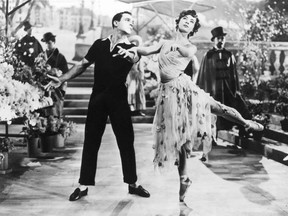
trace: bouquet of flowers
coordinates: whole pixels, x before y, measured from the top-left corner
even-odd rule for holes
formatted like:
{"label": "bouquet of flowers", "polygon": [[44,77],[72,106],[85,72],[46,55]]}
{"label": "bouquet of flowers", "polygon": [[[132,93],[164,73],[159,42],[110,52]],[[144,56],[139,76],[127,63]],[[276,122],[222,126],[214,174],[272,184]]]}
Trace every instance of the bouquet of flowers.
{"label": "bouquet of flowers", "polygon": [[53,135],[60,134],[65,138],[66,138],[77,132],[76,127],[76,123],[75,123],[71,121],[64,121],[63,119],[59,119],[52,116],[46,117],[41,117],[39,113],[35,112],[28,117],[24,122],[24,126],[21,131],[30,137],[40,137],[41,135],[48,136]]}
{"label": "bouquet of flowers", "polygon": [[13,150],[14,146],[12,141],[8,138],[6,138],[0,137],[0,152],[8,152],[12,150]]}
{"label": "bouquet of flowers", "polygon": [[[17,58],[13,54],[12,43],[8,43],[7,41],[0,37],[0,102],[0,121],[11,121],[13,118],[22,117],[30,114],[30,112],[45,106],[49,106],[53,104],[52,99],[44,96],[44,91],[37,86],[20,80],[15,79],[15,72],[19,72],[20,68],[17,66],[15,71],[13,66],[17,63]],[[19,77],[16,73],[16,77],[20,78]]]}
{"label": "bouquet of flowers", "polygon": [[270,115],[266,113],[269,108],[267,104],[266,103],[262,103],[258,101],[253,101],[249,100],[251,101],[247,101],[248,108],[252,115],[252,120],[253,120],[263,125],[265,129],[267,129],[270,122]]}
{"label": "bouquet of flowers", "polygon": [[24,122],[24,127],[23,127],[21,132],[25,133],[28,137],[29,138],[35,138],[39,137],[46,132],[46,128],[43,124],[45,120],[45,118],[44,117],[40,117],[40,114],[36,112],[33,112]]}
{"label": "bouquet of flowers", "polygon": [[56,76],[58,77],[62,75],[62,71],[56,68],[50,68],[52,67],[48,64],[47,63],[47,57],[45,53],[40,53],[37,57],[34,62],[34,66],[33,70],[34,78],[35,79],[37,83],[41,84],[42,86],[47,85],[50,80],[47,76],[48,74],[52,76]]}

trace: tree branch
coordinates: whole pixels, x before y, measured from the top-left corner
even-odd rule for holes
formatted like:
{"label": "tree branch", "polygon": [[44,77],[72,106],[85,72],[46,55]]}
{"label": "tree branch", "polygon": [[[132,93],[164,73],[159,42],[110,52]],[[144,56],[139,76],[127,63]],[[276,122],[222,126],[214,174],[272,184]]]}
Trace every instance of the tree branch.
{"label": "tree branch", "polygon": [[[9,12],[8,15],[10,20],[14,20],[13,19],[15,15],[14,11],[13,13]],[[19,6],[20,2],[20,0],[17,0],[15,3],[14,9],[13,10],[17,7]]]}
{"label": "tree branch", "polygon": [[[8,12],[8,16],[15,14],[13,13],[15,12],[22,7],[31,1],[32,0],[27,0],[27,1],[21,4],[22,5],[17,5],[16,3],[17,7],[16,5],[15,8],[11,11]],[[19,2],[17,3],[19,4]]]}
{"label": "tree branch", "polygon": [[14,36],[15,36],[16,33],[23,27],[23,23],[28,20],[29,20],[31,13],[31,11],[35,3],[35,0],[31,0],[29,4],[29,8],[27,12],[27,14],[23,21],[20,23],[19,24],[12,32],[11,30],[11,35]]}

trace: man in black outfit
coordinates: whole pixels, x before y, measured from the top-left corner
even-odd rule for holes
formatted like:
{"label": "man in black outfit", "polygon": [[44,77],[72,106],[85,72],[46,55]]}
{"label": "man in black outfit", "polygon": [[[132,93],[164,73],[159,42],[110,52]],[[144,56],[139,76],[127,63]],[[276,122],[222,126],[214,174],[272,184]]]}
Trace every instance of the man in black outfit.
{"label": "man in black outfit", "polygon": [[[241,95],[240,91],[240,87],[236,65],[236,61],[234,56],[231,52],[224,48],[226,40],[226,34],[221,26],[215,28],[211,30],[212,36],[211,41],[214,42],[214,47],[207,52],[204,57],[202,61],[200,66],[198,78],[196,84],[207,92],[211,94],[214,99],[226,105],[234,108],[246,119],[251,119],[251,114],[250,114],[246,104]],[[229,130],[236,124],[221,117],[217,117],[217,130]],[[238,125],[239,129],[239,136],[248,136],[243,126]]]}
{"label": "man in black outfit", "polygon": [[74,201],[79,199],[83,196],[87,195],[88,185],[95,185],[95,179],[97,164],[97,157],[108,116],[110,119],[120,152],[124,182],[129,184],[128,189],[129,193],[138,195],[144,197],[148,197],[151,195],[142,186],[136,184],[137,179],[135,154],[134,147],[134,134],[127,97],[126,78],[133,64],[139,60],[137,54],[126,51],[133,46],[129,41],[127,36],[131,34],[133,27],[133,20],[130,12],[125,11],[115,15],[112,20],[113,32],[110,36],[104,39],[99,39],[95,41],[82,61],[81,65],[75,67],[58,78],[49,76],[52,80],[47,86],[48,89],[52,87],[58,87],[61,83],[73,78],[83,73],[91,64],[95,63],[94,68],[94,82],[93,91],[90,99],[85,129],[85,135],[79,183],[79,187],[71,194],[69,200]]}

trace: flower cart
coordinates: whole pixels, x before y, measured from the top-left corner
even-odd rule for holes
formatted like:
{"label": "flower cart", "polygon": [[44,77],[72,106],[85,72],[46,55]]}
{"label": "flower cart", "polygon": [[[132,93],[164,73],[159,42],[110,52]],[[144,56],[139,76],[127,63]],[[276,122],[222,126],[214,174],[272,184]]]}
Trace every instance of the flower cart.
{"label": "flower cart", "polygon": [[[5,124],[5,132],[0,134],[0,139],[8,139],[8,137],[14,136],[15,137],[22,137],[27,135],[25,134],[13,134],[9,133],[9,125],[16,119],[25,117],[29,118],[29,117],[33,111],[44,107],[50,106],[54,103],[51,98],[45,96],[41,85],[34,81],[35,74],[32,73],[27,67],[17,60],[17,58],[14,54],[13,48],[14,48],[13,42],[6,38],[0,36],[0,123]],[[4,150],[1,155],[4,155],[4,159],[7,160],[7,156],[5,157],[6,154]],[[1,138],[1,136],[5,137],[6,138]],[[1,163],[2,165],[5,163]]]}

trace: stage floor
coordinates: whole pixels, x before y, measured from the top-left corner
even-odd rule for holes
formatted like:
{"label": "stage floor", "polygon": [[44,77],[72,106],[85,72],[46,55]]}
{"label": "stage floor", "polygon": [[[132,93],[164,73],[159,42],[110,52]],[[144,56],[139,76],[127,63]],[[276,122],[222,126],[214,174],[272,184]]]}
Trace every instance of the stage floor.
{"label": "stage floor", "polygon": [[111,125],[108,123],[99,154],[96,181],[96,186],[90,187],[87,196],[75,202],[68,201],[69,196],[78,184],[80,164],[82,150],[84,125],[78,125],[78,133],[69,138],[64,149],[56,149],[51,159],[45,157],[34,160],[27,158],[26,148],[19,146],[12,152],[10,156],[12,172],[4,175],[0,175],[0,215],[7,216],[81,216],[198,216],[281,216],[288,215],[288,167],[279,163],[252,152],[236,150],[222,142],[212,150],[209,163],[203,164],[199,159],[202,152],[195,152],[195,156],[190,159],[188,163],[190,176],[193,182],[186,196],[186,206],[179,204],[178,199],[179,181],[176,167],[169,173],[160,175],[154,171],[153,162],[153,142],[151,132],[151,124],[135,124],[135,145],[139,183],[151,193],[151,198],[143,198],[128,194],[127,186],[123,181],[119,153]]}

